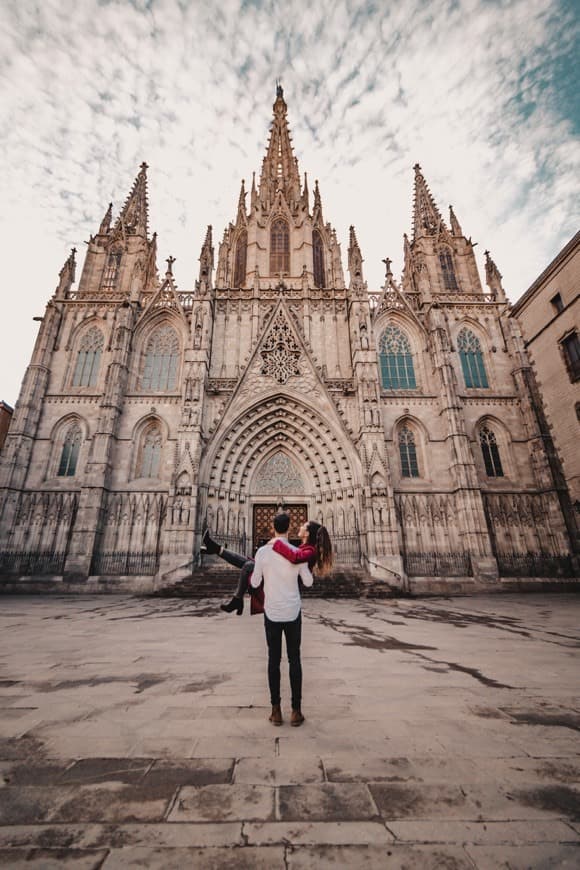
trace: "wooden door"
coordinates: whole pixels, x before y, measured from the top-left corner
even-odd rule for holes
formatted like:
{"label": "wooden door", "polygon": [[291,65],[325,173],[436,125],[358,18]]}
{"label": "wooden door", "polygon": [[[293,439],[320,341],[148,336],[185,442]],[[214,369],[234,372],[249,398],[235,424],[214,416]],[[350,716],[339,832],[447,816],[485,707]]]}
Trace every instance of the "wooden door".
{"label": "wooden door", "polygon": [[[253,545],[254,551],[268,541],[274,535],[273,524],[274,517],[280,510],[280,506],[276,504],[262,504],[253,506]],[[298,530],[307,519],[307,504],[284,505],[282,510],[290,515],[290,526],[288,535],[292,544],[299,545]]]}

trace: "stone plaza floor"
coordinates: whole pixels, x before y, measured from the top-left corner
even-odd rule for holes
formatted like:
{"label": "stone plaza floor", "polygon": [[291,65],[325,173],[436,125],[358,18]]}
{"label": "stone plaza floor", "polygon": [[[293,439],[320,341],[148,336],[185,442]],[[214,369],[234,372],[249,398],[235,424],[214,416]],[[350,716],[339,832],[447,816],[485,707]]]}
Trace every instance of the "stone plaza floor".
{"label": "stone plaza floor", "polygon": [[580,868],[580,596],[561,594],[376,601],[305,601],[303,611],[304,727],[290,728],[287,669],[283,660],[283,727],[270,725],[262,617],[224,615],[215,601],[137,599],[128,597],[0,597],[0,866],[51,868],[173,868],[295,870],[342,867],[403,869]]}

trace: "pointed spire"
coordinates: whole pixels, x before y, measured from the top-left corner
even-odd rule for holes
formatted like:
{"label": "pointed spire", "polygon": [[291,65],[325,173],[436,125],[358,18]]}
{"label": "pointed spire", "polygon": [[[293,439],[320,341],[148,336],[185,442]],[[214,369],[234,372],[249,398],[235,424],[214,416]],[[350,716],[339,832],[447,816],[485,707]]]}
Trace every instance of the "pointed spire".
{"label": "pointed spire", "polygon": [[242,223],[246,223],[246,207],[245,202],[246,196],[245,185],[245,181],[243,178],[241,182],[241,187],[239,196],[237,217],[236,224],[238,226]]}
{"label": "pointed spire", "polygon": [[115,227],[121,229],[128,235],[137,235],[147,238],[148,230],[147,169],[147,164],[143,162],[130,193],[117,220]]}
{"label": "pointed spire", "polygon": [[100,225],[99,230],[99,234],[103,235],[108,233],[110,228],[112,217],[112,212],[113,204],[114,203],[110,202],[103,218]]}
{"label": "pointed spire", "polygon": [[144,287],[145,291],[155,290],[159,282],[159,278],[157,268],[157,234],[155,231],[150,242],[149,241],[148,253],[145,271]]}
{"label": "pointed spire", "polygon": [[302,203],[307,213],[309,210],[309,193],[307,177],[307,173],[305,171],[304,176],[304,182],[302,194]]}
{"label": "pointed spire", "polygon": [[76,266],[76,248],[73,247],[69,256],[63,265],[59,273],[59,282],[56,289],[56,294],[57,298],[65,298],[75,280]]}
{"label": "pointed spire", "polygon": [[452,204],[449,207],[451,232],[454,236],[459,237],[463,237],[463,232],[454,212]]}
{"label": "pointed spire", "polygon": [[251,199],[250,204],[252,212],[254,211],[257,206],[258,202],[258,198],[255,179],[255,173],[253,171],[252,176]]}
{"label": "pointed spire", "polygon": [[507,301],[505,291],[502,284],[502,276],[497,266],[491,257],[490,253],[487,249],[485,252],[485,258],[486,282],[489,288],[491,294],[497,301]]}
{"label": "pointed spire", "polygon": [[166,278],[173,277],[173,262],[174,264],[176,258],[170,255],[166,260],[167,266],[166,274]]}
{"label": "pointed spire", "polygon": [[413,232],[413,240],[425,235],[434,235],[445,225],[438,209],[423,175],[419,163],[414,166],[415,177],[414,186],[414,209]]}
{"label": "pointed spire", "polygon": [[212,226],[208,225],[205,239],[203,243],[199,260],[200,266],[198,286],[201,295],[203,295],[212,288],[212,276],[214,260],[214,251],[212,237]]}
{"label": "pointed spire", "polygon": [[272,123],[266,154],[263,161],[260,182],[260,198],[264,207],[270,207],[278,190],[282,191],[287,203],[291,207],[300,201],[300,180],[297,161],[293,153],[292,144],[287,118],[287,106],[283,96],[283,88],[277,83],[276,100],[273,106],[274,117]]}
{"label": "pointed spire", "polygon": [[323,219],[321,199],[318,180],[315,180],[314,196],[313,215],[313,220],[322,225],[324,223]]}
{"label": "pointed spire", "polygon": [[359,245],[356,236],[354,226],[351,225],[349,231],[348,267],[350,275],[350,285],[352,289],[355,286],[362,286],[364,281],[363,276],[362,265],[363,261]]}

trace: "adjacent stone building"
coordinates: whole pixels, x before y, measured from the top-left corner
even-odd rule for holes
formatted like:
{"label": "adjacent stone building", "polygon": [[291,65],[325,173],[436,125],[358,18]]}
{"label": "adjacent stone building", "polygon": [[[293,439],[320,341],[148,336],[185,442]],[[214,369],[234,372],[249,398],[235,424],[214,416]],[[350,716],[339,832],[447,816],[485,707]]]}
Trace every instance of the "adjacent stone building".
{"label": "adjacent stone building", "polygon": [[116,221],[110,206],[90,243],[76,290],[74,249],[47,307],[14,416],[1,464],[1,570],[5,576],[48,575],[78,583],[116,581],[120,588],[153,588],[191,569],[205,525],[232,547],[250,551],[269,535],[272,515],[283,504],[296,525],[307,515],[329,526],[339,565],[357,566],[395,586],[443,588],[450,582],[496,584],[500,577],[571,574],[570,534],[538,420],[529,361],[517,322],[511,317],[498,270],[487,254],[487,290],[482,287],[472,245],[451,208],[448,222],[440,213],[419,166],[415,166],[414,221],[410,238],[404,237],[404,271],[398,283],[387,260],[384,287],[369,293],[355,229],[350,229],[346,281],[337,233],[326,219],[317,181],[312,196],[293,153],[282,89],[278,87],[270,136],[258,181],[253,178],[248,196],[242,183],[235,219],[226,229],[215,256],[210,226],[201,250],[198,281],[190,292],[176,288],[170,257],[162,281],[157,274],[155,234],[149,235],[145,163]]}
{"label": "adjacent stone building", "polygon": [[526,345],[531,357],[544,405],[548,431],[552,434],[562,465],[564,477],[578,518],[580,507],[580,450],[578,444],[580,436],[580,232],[578,232],[547,267],[513,307],[512,314],[520,322]]}

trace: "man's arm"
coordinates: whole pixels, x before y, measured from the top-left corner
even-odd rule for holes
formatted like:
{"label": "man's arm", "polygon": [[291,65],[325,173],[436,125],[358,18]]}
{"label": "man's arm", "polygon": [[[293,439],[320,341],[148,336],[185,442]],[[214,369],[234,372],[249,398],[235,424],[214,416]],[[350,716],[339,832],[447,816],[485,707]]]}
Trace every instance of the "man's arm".
{"label": "man's arm", "polygon": [[299,572],[299,576],[301,579],[304,586],[309,587],[313,585],[313,576],[307,564],[304,563],[300,565]]}
{"label": "man's arm", "polygon": [[256,556],[254,570],[251,576],[250,581],[251,585],[256,588],[259,587],[262,582],[263,578],[263,563],[264,555],[263,548],[261,548],[257,551]]}

